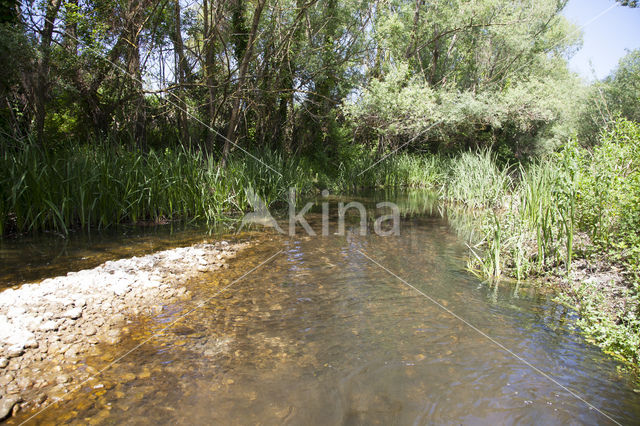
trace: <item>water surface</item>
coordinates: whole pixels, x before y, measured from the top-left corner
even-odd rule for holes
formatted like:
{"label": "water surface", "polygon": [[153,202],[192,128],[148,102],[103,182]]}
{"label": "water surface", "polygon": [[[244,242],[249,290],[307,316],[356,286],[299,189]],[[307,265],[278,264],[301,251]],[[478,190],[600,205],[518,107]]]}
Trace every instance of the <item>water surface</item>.
{"label": "water surface", "polygon": [[[196,296],[193,301],[167,307],[161,315],[133,319],[131,339],[78,365],[100,368],[206,300],[204,305],[188,314],[167,332],[154,337],[91,383],[33,419],[36,423],[107,424],[384,424],[607,424],[611,421],[446,311],[451,311],[623,424],[635,424],[640,418],[640,399],[628,377],[618,372],[619,364],[588,343],[575,331],[573,312],[553,302],[550,295],[525,285],[485,285],[464,270],[467,249],[426,197],[398,197],[403,211],[400,236],[359,235],[355,217],[348,223],[346,235],[336,235],[335,206],[332,206],[331,235],[311,237],[301,232],[293,238],[266,232],[259,245],[240,254],[226,270],[204,275],[188,284]],[[317,212],[308,218],[319,234],[322,220]],[[278,252],[272,260],[254,272],[244,275]],[[10,422],[23,420],[33,413],[24,413]],[[402,278],[428,296],[421,294],[396,277]],[[222,287],[232,284],[225,292],[215,295]]]}

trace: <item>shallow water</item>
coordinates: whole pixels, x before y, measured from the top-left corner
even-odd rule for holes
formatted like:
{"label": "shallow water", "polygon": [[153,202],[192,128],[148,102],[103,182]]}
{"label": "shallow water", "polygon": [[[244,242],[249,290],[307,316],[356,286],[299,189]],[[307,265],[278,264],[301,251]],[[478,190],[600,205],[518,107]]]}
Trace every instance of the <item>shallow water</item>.
{"label": "shallow water", "polygon": [[[332,235],[309,237],[298,228],[298,237],[286,237],[265,231],[263,241],[231,262],[230,269],[203,275],[187,284],[195,295],[194,300],[167,307],[158,317],[138,317],[130,324],[131,338],[118,347],[104,347],[102,354],[79,363],[78,368],[102,368],[129,349],[140,346],[93,381],[30,420],[36,423],[219,424],[503,424],[605,424],[611,421],[562,387],[566,387],[622,424],[635,424],[640,418],[640,395],[634,393],[632,380],[617,372],[618,364],[582,339],[573,327],[573,314],[534,287],[505,285],[490,288],[464,271],[467,249],[426,198],[401,196],[403,215],[400,237],[360,236],[352,219],[344,236],[336,235],[335,214],[331,222]],[[561,384],[556,384],[497,345],[497,341]],[[320,231],[321,219],[318,213],[307,216],[316,233]],[[35,412],[19,414],[11,423],[24,421]],[[154,333],[177,320],[174,326],[154,337]],[[269,262],[249,272],[275,254]]]}
{"label": "shallow water", "polygon": [[[109,230],[95,231],[90,234],[75,232],[65,237],[60,234],[52,233],[14,237],[0,238],[0,289],[65,274],[70,271],[92,268],[106,261],[146,254],[165,249],[193,244],[202,241],[209,232],[203,228],[185,225],[158,225],[145,227],[123,226]],[[219,229],[213,233],[221,234],[223,230]]]}

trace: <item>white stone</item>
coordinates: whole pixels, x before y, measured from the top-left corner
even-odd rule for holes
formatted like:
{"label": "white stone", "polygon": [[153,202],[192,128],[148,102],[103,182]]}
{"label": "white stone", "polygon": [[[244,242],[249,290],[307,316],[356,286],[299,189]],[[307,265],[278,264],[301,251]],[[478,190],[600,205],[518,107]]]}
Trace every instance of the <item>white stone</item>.
{"label": "white stone", "polygon": [[74,308],[72,308],[66,311],[62,314],[62,317],[66,318],[75,319],[79,318],[82,314],[82,309],[78,307]]}
{"label": "white stone", "polygon": [[7,316],[1,315],[0,318],[0,342],[10,345],[17,345],[23,347],[29,340],[34,338],[34,334],[21,324],[16,324],[7,320]]}
{"label": "white stone", "polygon": [[26,309],[24,307],[20,306],[12,306],[7,312],[7,317],[11,318],[15,318],[20,316],[26,313]]}
{"label": "white stone", "polygon": [[53,331],[58,329],[58,325],[55,321],[49,320],[47,321],[46,321],[41,325],[39,329],[42,331]]}

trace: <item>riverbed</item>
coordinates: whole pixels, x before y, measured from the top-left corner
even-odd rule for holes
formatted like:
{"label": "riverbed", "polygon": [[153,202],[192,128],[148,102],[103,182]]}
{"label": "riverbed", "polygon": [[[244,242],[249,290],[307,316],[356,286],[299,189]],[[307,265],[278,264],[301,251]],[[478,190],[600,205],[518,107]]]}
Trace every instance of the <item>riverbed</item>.
{"label": "riverbed", "polygon": [[[381,194],[356,197],[374,212],[376,201],[396,201],[402,209],[400,236],[360,235],[356,218],[349,219],[343,236],[337,233],[335,203],[355,198],[331,199],[330,235],[309,236],[300,228],[295,236],[281,235],[270,229],[251,235],[256,243],[228,261],[228,268],[202,272],[180,283],[192,297],[175,301],[157,313],[144,313],[128,318],[127,335],[116,345],[100,345],[98,350],[73,364],[91,378],[53,405],[18,412],[8,423],[69,424],[159,423],[164,424],[427,424],[431,423],[464,424],[538,423],[549,424],[635,424],[640,416],[640,397],[631,378],[620,369],[621,365],[582,338],[575,326],[575,313],[554,301],[552,295],[528,283],[492,285],[482,282],[465,271],[468,250],[427,195],[417,194]],[[322,219],[319,209],[306,216],[312,228],[320,231]]]}

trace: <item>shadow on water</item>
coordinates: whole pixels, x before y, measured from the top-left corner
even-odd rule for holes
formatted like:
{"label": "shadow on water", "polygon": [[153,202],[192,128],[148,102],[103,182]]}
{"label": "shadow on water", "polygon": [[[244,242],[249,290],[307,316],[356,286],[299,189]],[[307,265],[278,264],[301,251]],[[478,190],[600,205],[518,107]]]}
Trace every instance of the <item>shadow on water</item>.
{"label": "shadow on water", "polygon": [[[181,320],[174,328],[154,338],[79,391],[35,418],[44,423],[279,424],[375,424],[480,423],[603,424],[606,418],[508,353],[368,259],[367,255],[438,302],[622,423],[636,423],[640,415],[640,396],[633,391],[633,383],[618,372],[617,363],[586,342],[574,330],[572,313],[532,286],[485,286],[465,271],[467,249],[442,216],[429,194],[419,192],[395,195],[375,193],[351,197],[330,197],[330,235],[320,235],[322,221],[320,204],[306,217],[318,235],[281,236],[267,230],[262,243],[239,254],[227,270],[204,274],[188,283],[195,300],[169,307],[159,316],[134,318],[130,325],[131,339],[118,347],[104,347],[101,354],[82,362],[77,368],[99,368],[202,301],[282,249],[279,256]],[[336,235],[337,201],[362,201],[373,215],[377,201],[396,201],[402,213],[400,236],[359,235],[357,217],[349,215],[346,235]],[[19,422],[28,412],[10,421]]]}

